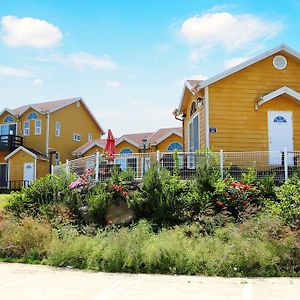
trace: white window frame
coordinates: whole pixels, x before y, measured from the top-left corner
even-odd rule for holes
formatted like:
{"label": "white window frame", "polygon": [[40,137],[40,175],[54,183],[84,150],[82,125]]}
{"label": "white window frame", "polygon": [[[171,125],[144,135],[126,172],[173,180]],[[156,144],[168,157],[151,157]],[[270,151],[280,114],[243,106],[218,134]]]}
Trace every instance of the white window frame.
{"label": "white window frame", "polygon": [[[23,135],[25,136],[29,136],[30,134],[30,121],[24,121],[23,126]],[[28,125],[27,129],[26,126],[26,125]]]}
{"label": "white window frame", "polygon": [[57,121],[56,120],[55,127],[55,135],[56,137],[60,137],[61,135],[61,122]]}
{"label": "white window frame", "polygon": [[88,133],[88,142],[94,141],[93,140],[93,135],[90,133]]}
{"label": "white window frame", "polygon": [[57,152],[55,154],[55,164],[57,167],[60,163],[60,154],[61,153]]}
{"label": "white window frame", "polygon": [[81,140],[81,135],[78,133],[73,133],[73,140],[77,142],[80,142]]}
{"label": "white window frame", "polygon": [[[35,135],[41,135],[42,131],[42,121],[40,119],[36,119],[34,125],[35,123]],[[39,121],[40,125],[38,127],[37,124]]]}
{"label": "white window frame", "polygon": [[[190,169],[195,169],[195,157],[190,154],[191,153],[190,148],[191,148],[190,141],[190,126],[193,122],[196,117],[198,117],[198,130],[199,136],[198,134],[199,140],[199,148],[201,148],[201,144],[200,129],[200,114],[199,112],[192,116],[188,123],[188,148],[187,167]],[[193,152],[197,151],[195,150],[197,149],[193,149]]]}

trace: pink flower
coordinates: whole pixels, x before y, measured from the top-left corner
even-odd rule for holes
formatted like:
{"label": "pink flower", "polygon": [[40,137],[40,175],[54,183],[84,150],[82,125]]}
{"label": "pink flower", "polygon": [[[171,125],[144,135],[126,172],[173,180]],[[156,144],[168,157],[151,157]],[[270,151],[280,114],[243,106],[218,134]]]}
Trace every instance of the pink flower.
{"label": "pink flower", "polygon": [[128,196],[128,192],[124,191],[123,194],[124,197],[127,197]]}

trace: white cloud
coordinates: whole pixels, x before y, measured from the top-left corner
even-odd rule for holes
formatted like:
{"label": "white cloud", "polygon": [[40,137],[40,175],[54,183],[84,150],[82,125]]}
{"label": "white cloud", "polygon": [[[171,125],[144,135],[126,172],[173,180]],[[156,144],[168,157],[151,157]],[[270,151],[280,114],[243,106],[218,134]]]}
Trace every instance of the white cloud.
{"label": "white cloud", "polygon": [[46,62],[50,63],[55,62],[75,67],[80,70],[89,69],[91,68],[97,70],[113,70],[118,69],[118,65],[116,61],[111,57],[106,55],[102,56],[96,56],[92,54],[85,52],[77,52],[75,53],[67,54],[67,55],[56,53],[52,54],[48,56],[43,56],[36,58],[37,61]]}
{"label": "white cloud", "polygon": [[39,79],[40,78],[35,78],[33,81],[34,84],[37,85],[42,85],[43,84],[43,80]]}
{"label": "white cloud", "polygon": [[107,81],[105,81],[105,85],[111,88],[116,89],[120,87],[121,85],[121,83],[117,81],[109,80]]}
{"label": "white cloud", "polygon": [[[233,15],[227,12],[217,12],[215,13],[208,13],[192,17],[184,21],[180,29],[180,32],[183,38],[188,42],[200,48],[205,47],[206,49],[217,46],[221,46],[228,50],[241,49],[246,48],[256,43],[260,40],[264,40],[273,37],[281,31],[283,25],[279,22],[273,22],[262,19],[254,15],[248,14]],[[196,55],[194,52],[194,58]]]}
{"label": "white cloud", "polygon": [[22,69],[16,68],[0,65],[0,76],[7,76],[16,77],[31,78],[35,76],[30,72],[26,70]]}
{"label": "white cloud", "polygon": [[249,59],[249,57],[239,57],[230,59],[224,61],[224,66],[227,70],[228,69],[237,65]]}
{"label": "white cloud", "polygon": [[23,18],[19,18],[15,16],[5,16],[1,19],[2,29],[2,38],[5,44],[12,47],[27,46],[38,48],[45,48],[52,47],[58,45],[62,38],[62,34],[59,28],[51,24],[44,20],[37,19],[28,17]]}

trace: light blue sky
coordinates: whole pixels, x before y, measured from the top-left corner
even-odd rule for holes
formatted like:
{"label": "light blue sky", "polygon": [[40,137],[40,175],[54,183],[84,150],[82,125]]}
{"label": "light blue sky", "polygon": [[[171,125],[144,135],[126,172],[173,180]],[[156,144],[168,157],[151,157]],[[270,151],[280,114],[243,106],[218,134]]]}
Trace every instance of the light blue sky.
{"label": "light blue sky", "polygon": [[283,42],[300,51],[300,1],[230,1],[226,2],[210,0],[117,0],[113,1],[91,0],[34,0],[0,0],[0,33],[0,79],[1,107],[13,108],[25,104],[72,97],[82,96],[105,129],[111,128],[116,135],[132,132],[153,131],[161,127],[180,126],[179,122],[174,120],[172,112],[179,102],[184,78],[204,78],[220,72],[236,63]]}

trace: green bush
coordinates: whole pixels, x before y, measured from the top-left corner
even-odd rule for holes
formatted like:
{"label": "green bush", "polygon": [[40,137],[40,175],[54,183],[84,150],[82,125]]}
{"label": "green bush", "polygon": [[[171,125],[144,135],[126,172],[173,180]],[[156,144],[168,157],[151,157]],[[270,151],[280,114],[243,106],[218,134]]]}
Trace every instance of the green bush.
{"label": "green bush", "polygon": [[276,201],[269,201],[269,207],[271,208],[272,212],[279,215],[285,223],[291,225],[299,227],[300,225],[300,181],[299,177],[295,175],[282,185],[276,190]]}

